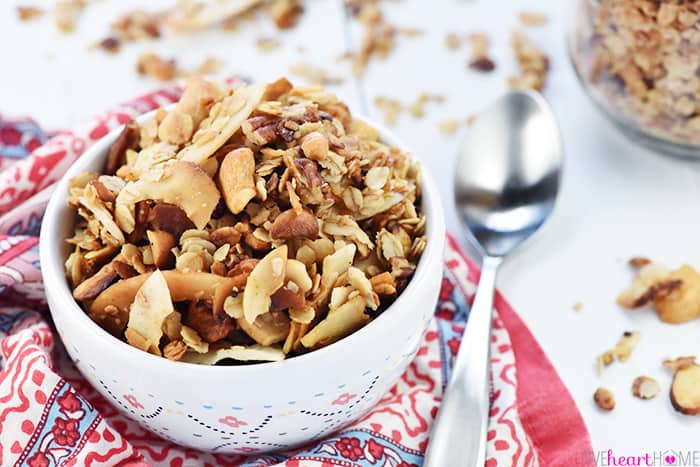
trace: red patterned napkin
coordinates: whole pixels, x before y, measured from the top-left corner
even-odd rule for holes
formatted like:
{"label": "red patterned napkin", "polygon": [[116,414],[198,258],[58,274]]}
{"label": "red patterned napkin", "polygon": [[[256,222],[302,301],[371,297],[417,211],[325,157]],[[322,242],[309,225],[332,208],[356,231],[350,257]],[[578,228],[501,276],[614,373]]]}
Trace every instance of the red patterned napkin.
{"label": "red patterned napkin", "polygon": [[[73,465],[149,465],[334,466],[364,466],[405,467],[421,465],[430,427],[459,344],[478,276],[478,270],[461,252],[450,236],[445,257],[445,271],[437,310],[416,357],[397,384],[366,417],[336,435],[294,451],[271,455],[230,456],[194,451],[170,443],[145,430],[121,414],[80,376],[57,339],[45,303],[38,259],[38,234],[43,212],[53,186],[73,161],[98,139],[136,115],[179,99],[180,87],[173,86],[138,98],[91,120],[86,126],[61,132],[49,139],[32,120],[0,120],[0,466],[27,465],[34,467]],[[497,294],[492,347],[492,389],[486,466],[556,466],[582,464],[592,451],[587,430],[570,395],[531,333],[504,299]]]}

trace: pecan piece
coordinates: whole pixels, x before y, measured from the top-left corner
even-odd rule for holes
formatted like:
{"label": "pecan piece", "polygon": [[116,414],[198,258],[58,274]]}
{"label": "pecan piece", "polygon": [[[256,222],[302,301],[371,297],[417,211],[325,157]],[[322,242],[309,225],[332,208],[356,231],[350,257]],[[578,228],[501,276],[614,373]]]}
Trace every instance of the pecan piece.
{"label": "pecan piece", "polygon": [[183,323],[196,330],[203,340],[209,343],[215,342],[224,338],[235,328],[234,323],[232,319],[225,314],[214,316],[211,309],[201,304],[196,304],[192,303],[189,308]]}

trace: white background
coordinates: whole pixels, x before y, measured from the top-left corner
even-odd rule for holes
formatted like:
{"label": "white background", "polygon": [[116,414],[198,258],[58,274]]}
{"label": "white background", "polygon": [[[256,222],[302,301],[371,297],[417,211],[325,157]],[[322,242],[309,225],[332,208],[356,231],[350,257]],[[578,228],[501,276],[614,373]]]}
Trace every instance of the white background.
{"label": "white background", "polygon": [[[135,1],[102,1],[89,5],[72,36],[59,35],[49,17],[22,24],[15,16],[15,1],[0,1],[0,112],[8,116],[32,115],[48,129],[66,128],[114,104],[157,87],[158,83],[135,74],[136,56],[150,50],[174,57],[185,67],[194,68],[208,55],[226,60],[224,75],[236,73],[258,80],[271,80],[287,72],[291,64],[305,61],[349,78],[334,89],[356,111],[382,118],[372,101],[376,95],[390,96],[410,104],[422,90],[445,95],[443,105],[429,104],[423,120],[404,114],[394,128],[440,182],[450,231],[460,235],[452,204],[452,167],[462,134],[447,136],[439,132],[437,122],[476,113],[506,89],[505,79],[516,67],[508,41],[521,9],[545,11],[552,19],[546,27],[525,29],[550,56],[552,66],[545,92],[559,119],[566,150],[566,169],[561,196],[554,216],[532,243],[506,263],[498,280],[501,289],[532,330],[570,390],[586,421],[596,450],[614,449],[615,454],[637,455],[654,450],[699,450],[700,419],[679,415],[672,409],[667,394],[671,375],[660,366],[662,358],[700,353],[698,321],[679,326],[661,324],[650,310],[627,312],[614,305],[615,296],[631,279],[625,260],[641,254],[675,267],[685,262],[700,266],[699,212],[700,176],[696,166],[657,155],[627,141],[600,116],[581,91],[566,57],[565,34],[575,1],[457,0],[408,0],[382,3],[388,17],[397,26],[422,28],[426,34],[416,38],[401,37],[393,54],[385,61],[373,62],[362,80],[352,81],[347,65],[337,57],[361,42],[360,28],[349,22],[339,0],[307,0],[307,11],[296,29],[279,34],[264,14],[244,23],[234,32],[215,31],[186,35],[169,35],[157,41],[128,44],[117,56],[87,50],[89,44],[104,37],[117,14],[139,4]],[[496,71],[485,76],[467,69],[468,47],[449,52],[442,43],[446,32],[467,33],[485,31],[492,37],[491,54],[498,64]],[[594,357],[612,345],[625,330],[640,330],[643,338],[627,364],[615,363],[599,379],[595,372]],[[631,397],[631,380],[644,373],[658,379],[663,391],[655,400],[643,401]],[[600,413],[592,402],[593,391],[601,384],[614,390],[618,407],[611,413]],[[254,42],[260,36],[278,36],[284,46],[273,52],[259,53]],[[148,8],[160,8],[170,3],[151,1]],[[571,307],[580,300],[585,307],[577,313]]]}

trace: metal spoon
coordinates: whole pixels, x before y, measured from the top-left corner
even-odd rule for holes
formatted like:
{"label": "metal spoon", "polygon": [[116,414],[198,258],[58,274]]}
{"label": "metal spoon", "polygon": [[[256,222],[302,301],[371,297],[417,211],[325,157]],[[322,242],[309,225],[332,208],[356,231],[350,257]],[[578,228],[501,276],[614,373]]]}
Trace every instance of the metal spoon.
{"label": "metal spoon", "polygon": [[489,406],[489,382],[490,340],[496,273],[504,258],[542,225],[552,211],[560,184],[563,158],[559,132],[553,113],[544,98],[537,92],[519,90],[509,92],[475,120],[462,146],[458,160],[455,182],[455,199],[460,218],[484,257],[480,280],[459,352],[434,425],[424,463],[426,467],[484,466]]}

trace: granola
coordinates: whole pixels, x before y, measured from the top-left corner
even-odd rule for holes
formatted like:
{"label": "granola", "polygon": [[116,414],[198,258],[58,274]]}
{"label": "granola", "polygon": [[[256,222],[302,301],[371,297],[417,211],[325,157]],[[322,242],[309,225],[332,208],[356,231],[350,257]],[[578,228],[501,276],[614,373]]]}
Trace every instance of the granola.
{"label": "granola", "polygon": [[512,36],[511,43],[513,49],[516,55],[520,70],[520,76],[512,76],[508,78],[508,83],[511,88],[529,88],[541,91],[544,87],[547,74],[549,70],[549,58],[526,36],[522,32],[515,31]]}
{"label": "granola", "polygon": [[689,265],[684,265],[673,271],[658,263],[652,262],[645,258],[633,258],[629,263],[637,269],[631,285],[618,296],[617,303],[625,309],[636,309],[650,304],[656,311],[660,320],[669,323],[681,323],[700,318],[700,273]]}
{"label": "granola", "polygon": [[425,218],[420,209],[420,170],[408,154],[380,142],[376,129],[352,117],[346,105],[320,87],[294,87],[284,78],[270,84],[225,89],[199,78],[189,79],[181,100],[168,111],[160,109],[150,121],[128,124],[109,152],[104,175],[84,174],[71,180],[69,203],[77,212],[74,235],[67,241],[74,247],[64,267],[74,295],[92,319],[110,333],[137,348],[171,360],[204,364],[280,360],[325,346],[359,329],[387,308],[408,284],[426,244]]}
{"label": "granola", "polygon": [[692,145],[700,145],[700,75],[697,70],[700,59],[700,3],[688,0],[664,1],[603,0],[596,2],[583,2],[571,46],[572,59],[580,76],[596,99],[613,115],[629,126],[673,142]]}

